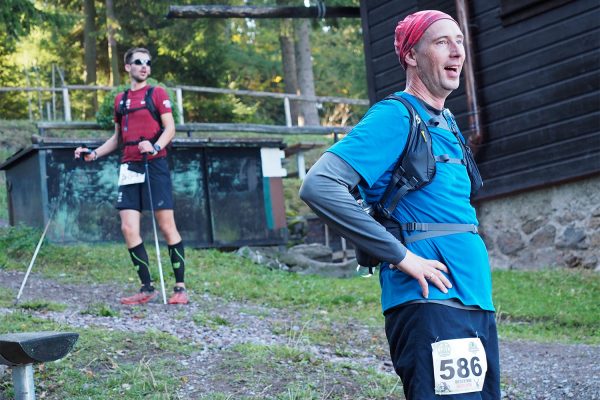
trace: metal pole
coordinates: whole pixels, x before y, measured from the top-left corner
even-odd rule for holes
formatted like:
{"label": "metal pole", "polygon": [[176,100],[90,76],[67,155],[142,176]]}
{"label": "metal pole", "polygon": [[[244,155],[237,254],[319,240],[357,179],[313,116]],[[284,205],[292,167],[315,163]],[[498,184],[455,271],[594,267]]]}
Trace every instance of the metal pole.
{"label": "metal pole", "polygon": [[[56,117],[56,91],[52,90],[52,111],[53,121]],[[52,89],[56,89],[55,88],[56,86],[55,84],[56,80],[55,73],[55,64],[52,64]]]}
{"label": "metal pole", "polygon": [[22,294],[28,278],[30,274],[44,239],[54,215],[60,204],[70,182],[74,169],[72,169],[67,177],[65,181],[64,187],[56,201],[52,210],[49,217],[44,230],[37,245],[23,280],[16,298],[13,304],[17,305]]}
{"label": "metal pole", "polygon": [[153,228],[155,242],[155,246],[158,265],[163,302],[165,305],[167,304],[162,267],[159,244],[158,240],[156,224],[156,219],[155,219],[153,202],[148,163],[147,154],[144,154],[144,161],[149,198],[150,203]]}
{"label": "metal pole", "polygon": [[72,119],[71,118],[71,108],[69,94],[68,88],[64,87],[62,89],[63,98],[64,114],[64,120],[69,123]]}
{"label": "metal pole", "polygon": [[182,98],[182,89],[180,88],[176,88],[177,105],[179,113],[179,124],[183,125],[184,123],[183,107]]}
{"label": "metal pole", "polygon": [[34,382],[33,369],[32,364],[27,364],[23,366],[12,366],[12,376],[15,395],[15,400],[35,400],[35,389]]}
{"label": "metal pole", "polygon": [[290,108],[290,104],[289,97],[284,97],[284,109],[285,113],[286,125],[287,127],[291,127],[292,125],[291,112]]}

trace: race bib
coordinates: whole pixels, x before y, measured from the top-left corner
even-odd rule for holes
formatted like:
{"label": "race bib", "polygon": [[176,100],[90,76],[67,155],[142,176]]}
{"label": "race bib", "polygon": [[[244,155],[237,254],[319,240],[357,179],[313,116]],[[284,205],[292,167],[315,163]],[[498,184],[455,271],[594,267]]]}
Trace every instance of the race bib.
{"label": "race bib", "polygon": [[435,383],[435,395],[448,395],[481,391],[483,386],[487,369],[487,363],[486,354],[480,339],[478,338],[466,338],[460,339],[446,340],[432,343],[433,368]]}
{"label": "race bib", "polygon": [[130,170],[128,164],[121,164],[120,169],[118,184],[120,186],[129,185],[139,183],[143,183],[145,180],[145,173],[140,173]]}

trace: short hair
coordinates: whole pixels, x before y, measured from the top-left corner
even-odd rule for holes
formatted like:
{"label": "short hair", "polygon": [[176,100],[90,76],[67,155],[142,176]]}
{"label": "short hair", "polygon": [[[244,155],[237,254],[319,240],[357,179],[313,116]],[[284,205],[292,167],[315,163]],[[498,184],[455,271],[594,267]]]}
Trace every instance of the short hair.
{"label": "short hair", "polygon": [[151,59],[151,55],[149,50],[145,48],[131,48],[125,53],[124,58],[124,63],[126,64],[130,64],[132,60],[131,59],[134,53],[142,53],[147,54],[150,59]]}

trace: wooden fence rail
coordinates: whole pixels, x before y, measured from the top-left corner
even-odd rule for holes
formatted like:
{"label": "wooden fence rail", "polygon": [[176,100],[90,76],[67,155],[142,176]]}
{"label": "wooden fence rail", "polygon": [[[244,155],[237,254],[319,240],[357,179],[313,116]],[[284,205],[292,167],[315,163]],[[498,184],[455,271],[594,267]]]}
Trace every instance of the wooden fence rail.
{"label": "wooden fence rail", "polygon": [[[206,93],[231,94],[240,96],[263,97],[278,99],[283,99],[284,110],[287,128],[292,126],[290,106],[290,100],[323,103],[331,103],[360,105],[369,106],[369,101],[365,99],[359,99],[328,96],[308,96],[285,93],[266,92],[246,90],[217,88],[196,86],[179,85],[172,88],[176,93],[179,116],[178,124],[184,124],[183,101],[183,91]],[[61,92],[63,99],[63,106],[64,120],[69,123],[72,119],[71,112],[70,90],[110,91],[115,88],[110,86],[92,85],[66,85],[59,87],[0,87],[0,92]]]}

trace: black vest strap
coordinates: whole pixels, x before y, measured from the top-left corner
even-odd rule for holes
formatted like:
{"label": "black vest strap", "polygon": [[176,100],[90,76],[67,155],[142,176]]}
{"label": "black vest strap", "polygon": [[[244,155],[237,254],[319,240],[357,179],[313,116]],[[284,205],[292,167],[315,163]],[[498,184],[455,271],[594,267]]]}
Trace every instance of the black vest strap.
{"label": "black vest strap", "polygon": [[441,154],[443,155],[435,156],[435,161],[438,162],[444,163],[457,164],[466,165],[466,163],[464,159],[452,158],[450,158],[448,154]]}

